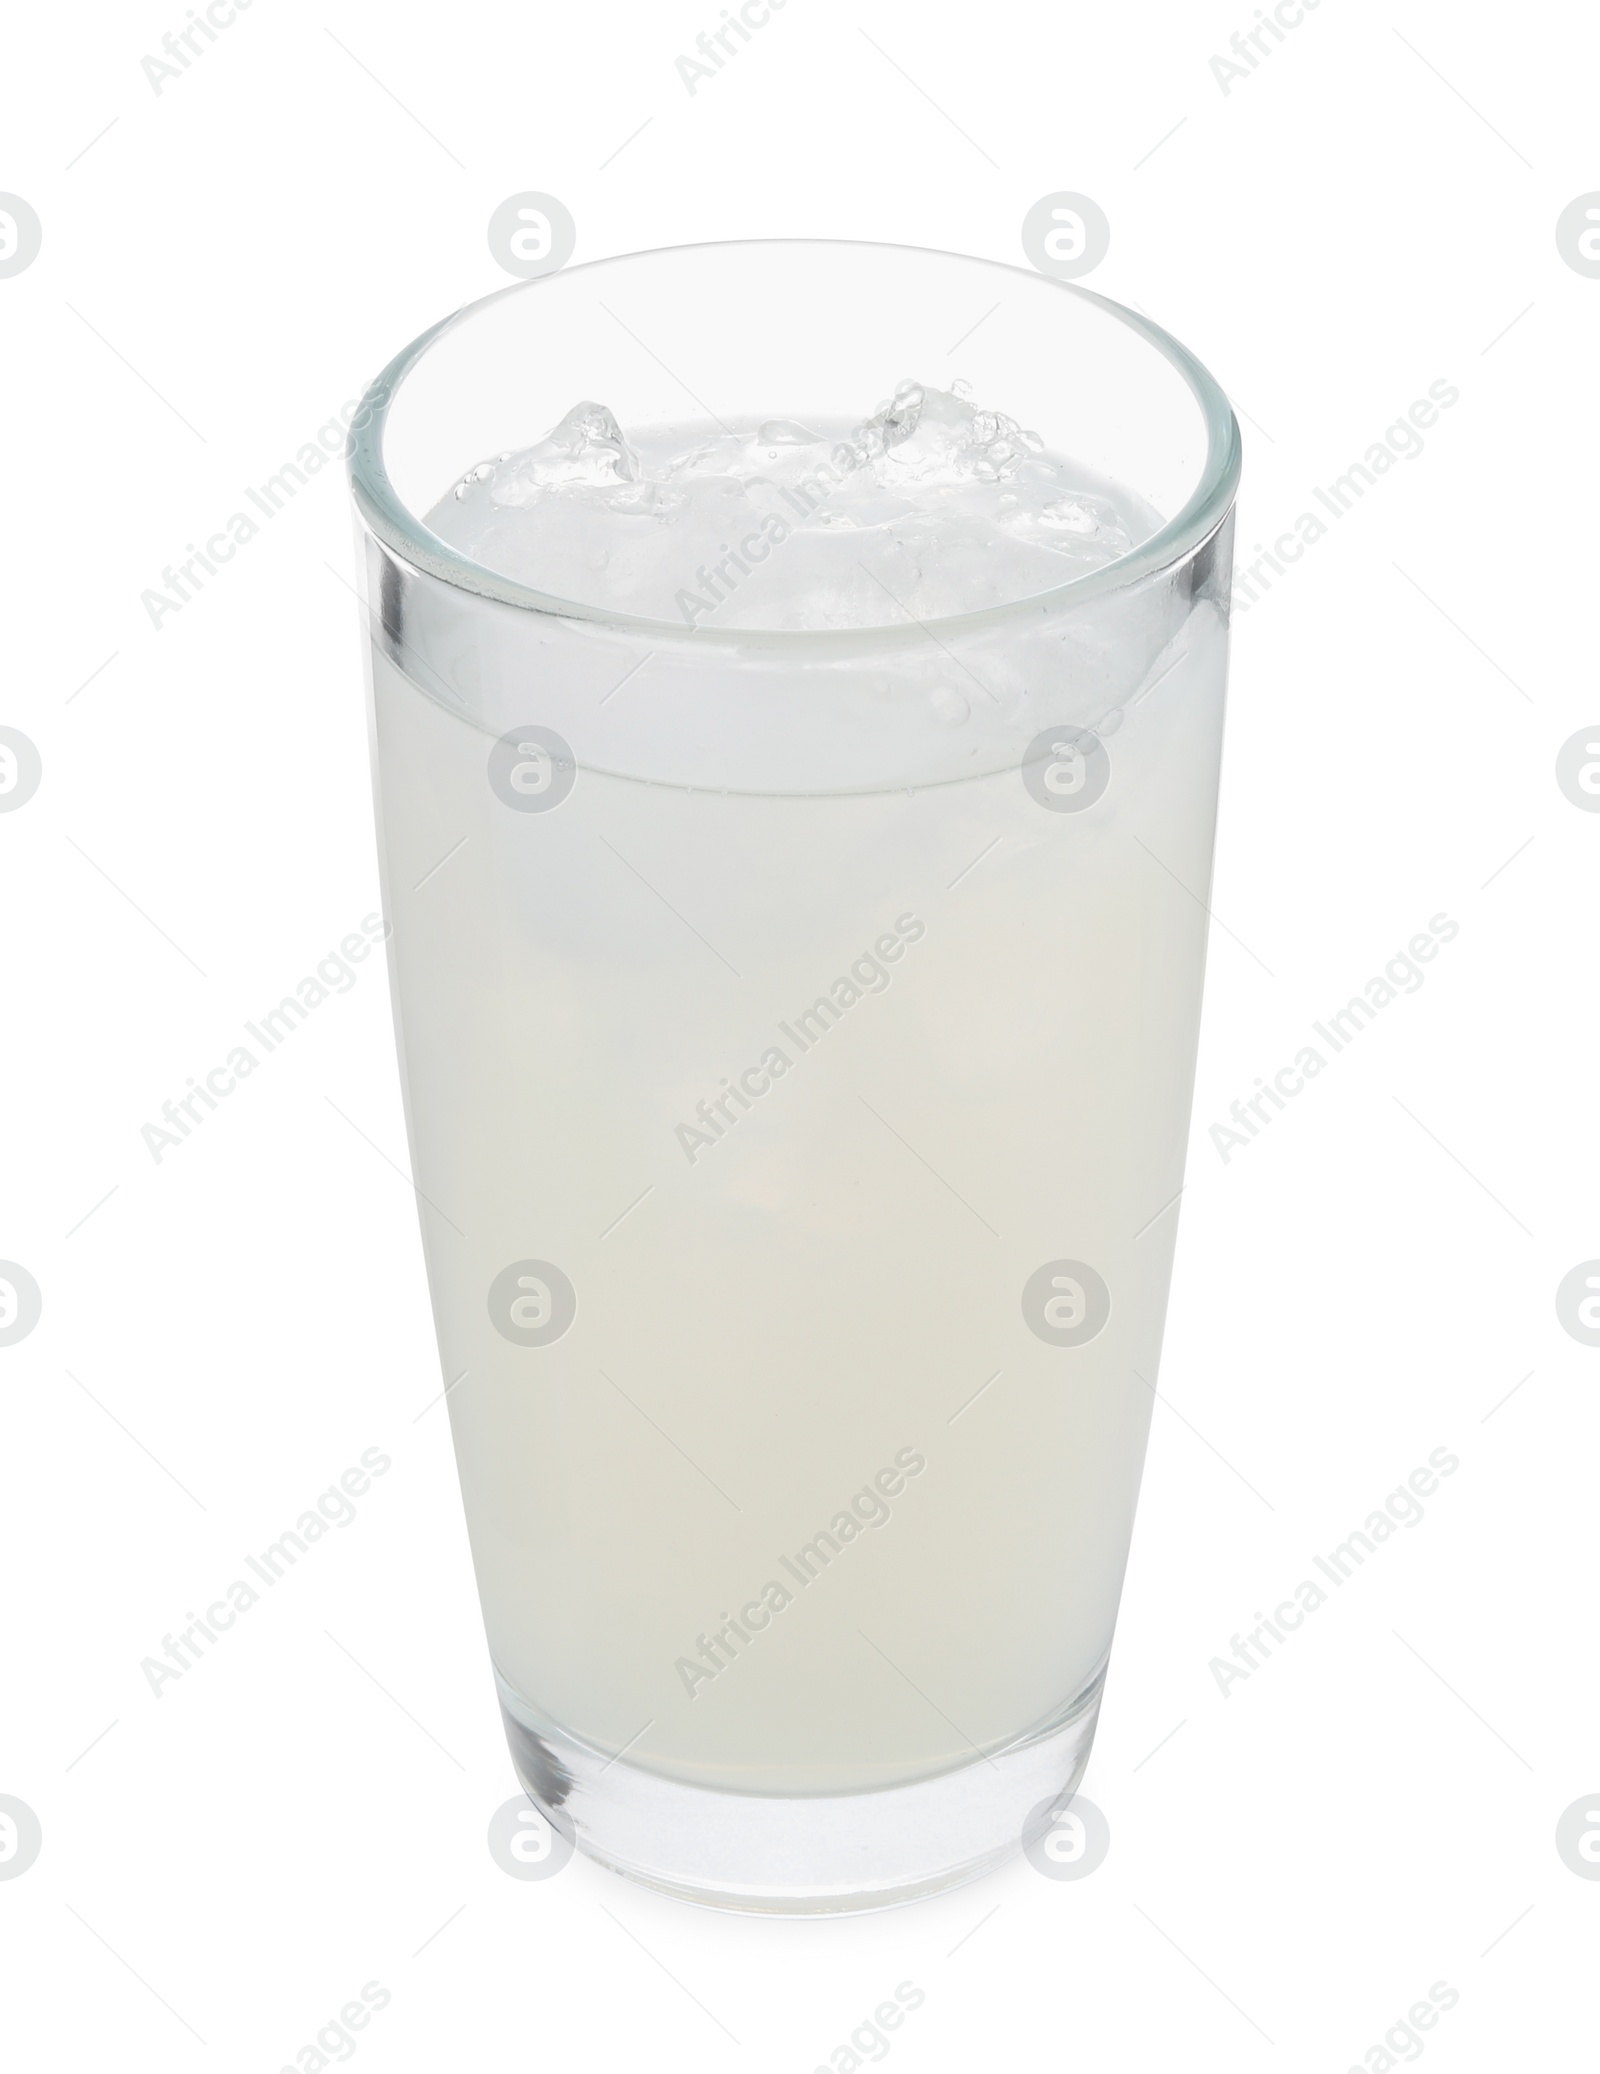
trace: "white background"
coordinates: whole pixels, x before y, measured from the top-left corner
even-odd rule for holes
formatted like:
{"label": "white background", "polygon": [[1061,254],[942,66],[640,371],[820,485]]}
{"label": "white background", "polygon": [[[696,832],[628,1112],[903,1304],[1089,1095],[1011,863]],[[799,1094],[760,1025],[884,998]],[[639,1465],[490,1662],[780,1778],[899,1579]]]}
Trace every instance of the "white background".
{"label": "white background", "polygon": [[[8,35],[0,182],[39,211],[42,255],[1,287],[7,664],[0,718],[39,745],[44,784],[1,828],[8,996],[1,1252],[37,1276],[43,1322],[0,1357],[6,1631],[0,1783],[42,1819],[39,1861],[0,1888],[0,2039],[16,2068],[316,2068],[308,2041],[369,1980],[393,1998],[356,2041],[366,2067],[817,2068],[903,1979],[927,1995],[891,2049],[903,2068],[1383,2068],[1382,2034],[1439,1980],[1460,1996],[1423,2043],[1440,2069],[1583,2064],[1600,1883],[1573,1876],[1553,1845],[1560,1812],[1599,1789],[1592,1517],[1600,1357],[1557,1324],[1556,1283],[1600,1248],[1593,1086],[1595,816],[1557,789],[1557,749],[1600,718],[1592,645],[1599,285],[1561,261],[1556,216],[1600,181],[1592,114],[1600,25],[1573,9],[1325,1],[1225,95],[1208,63],[1256,13],[1246,2],[1093,9],[793,0],[692,98],[673,65],[721,7],[258,1],[157,96],[139,66],[186,9],[139,4],[22,9]],[[1237,618],[1206,1022],[1162,1390],[1102,1725],[1084,1791],[1110,1818],[1111,1854],[1088,1880],[1055,1884],[1024,1864],[918,1908],[829,1924],[744,1921],[674,1904],[577,1860],[544,1885],[508,1880],[484,1847],[489,1814],[515,1791],[490,1684],[438,1385],[381,968],[375,962],[159,1166],[139,1131],[377,904],[347,493],[333,466],[159,632],[139,601],[422,327],[503,281],[484,240],[494,205],[535,187],[573,211],[580,259],[705,238],[847,234],[1021,260],[1019,224],[1040,195],[1075,188],[1107,211],[1112,249],[1089,285],[1146,308],[1210,365],[1245,416],[1240,548],[1275,537],[1441,377],[1461,400],[1257,606]],[[394,1465],[326,1543],[159,1700],[139,1664],[370,1446]],[[1441,910],[1460,934],[1325,1074],[1225,1165],[1208,1130]],[[1438,1447],[1460,1470],[1270,1662],[1223,1696],[1207,1666]]]}

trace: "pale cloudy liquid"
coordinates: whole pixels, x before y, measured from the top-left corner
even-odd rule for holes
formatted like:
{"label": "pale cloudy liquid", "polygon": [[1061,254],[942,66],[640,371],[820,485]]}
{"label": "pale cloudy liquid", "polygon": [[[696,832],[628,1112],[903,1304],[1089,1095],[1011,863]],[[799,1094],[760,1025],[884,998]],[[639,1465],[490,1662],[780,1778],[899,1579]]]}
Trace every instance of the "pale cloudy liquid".
{"label": "pale cloudy liquid", "polygon": [[[1094,1681],[1111,1640],[1155,1382],[1188,1120],[1219,743],[1223,631],[1211,603],[1196,603],[1153,682],[1105,724],[1111,783],[1087,811],[1048,811],[1011,766],[906,789],[702,790],[579,766],[570,795],[548,813],[511,811],[485,778],[493,734],[418,685],[384,641],[373,654],[384,854],[412,1145],[444,1373],[491,1652],[515,1713],[664,1776],[745,1792],[836,1794],[936,1775],[1047,1726]],[[1086,1345],[1048,1345],[1024,1320],[1023,1287],[1044,1263],[1087,1262],[1110,1289],[1110,1318]],[[550,1345],[512,1345],[491,1321],[488,1291],[511,1262],[552,1262],[577,1292],[574,1322]],[[959,744],[946,669],[923,708],[885,721]],[[543,691],[530,687],[525,718],[561,710],[560,638]],[[1026,694],[1042,727],[1056,720],[1047,684]]]}

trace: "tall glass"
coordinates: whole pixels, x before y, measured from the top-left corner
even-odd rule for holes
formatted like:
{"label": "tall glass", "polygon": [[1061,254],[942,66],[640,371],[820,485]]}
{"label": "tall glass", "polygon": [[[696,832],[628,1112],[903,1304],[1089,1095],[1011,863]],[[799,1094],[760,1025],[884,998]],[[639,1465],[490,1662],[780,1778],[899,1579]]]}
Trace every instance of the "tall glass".
{"label": "tall glass", "polygon": [[[518,1776],[555,1827],[620,1871],[686,1897],[788,1913],[879,1906],[949,1886],[1002,1861],[1086,1765],[1128,1549],[1161,1343],[1191,1105],[1223,711],[1237,426],[1213,380],[1156,326],[1084,290],[991,263],[896,247],[799,241],[678,248],[570,269],[485,298],[418,338],[375,382],[351,434],[351,475],[364,527],[377,811],[401,1071],[433,1309],[490,1652]],[[1008,605],[921,623],[886,594],[879,625],[803,633],[651,621],[530,589],[462,558],[421,518],[474,461],[531,445],[585,397],[632,426],[861,419],[899,378],[949,375],[1146,504],[1163,522],[1119,561]]]}

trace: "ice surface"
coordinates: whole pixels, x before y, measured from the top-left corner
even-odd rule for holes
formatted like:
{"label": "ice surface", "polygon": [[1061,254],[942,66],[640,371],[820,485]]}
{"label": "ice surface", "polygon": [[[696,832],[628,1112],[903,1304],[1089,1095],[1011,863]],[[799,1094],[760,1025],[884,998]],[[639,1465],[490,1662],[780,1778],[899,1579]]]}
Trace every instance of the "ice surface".
{"label": "ice surface", "polygon": [[1160,517],[1138,498],[1045,451],[1041,438],[1001,412],[976,407],[960,381],[947,392],[907,380],[872,415],[850,427],[777,419],[705,433],[680,427],[625,433],[608,407],[581,401],[537,445],[472,466],[427,517],[434,533],[479,564],[559,598],[694,627],[801,629],[906,624],[1030,597],[1115,560],[1160,525]]}

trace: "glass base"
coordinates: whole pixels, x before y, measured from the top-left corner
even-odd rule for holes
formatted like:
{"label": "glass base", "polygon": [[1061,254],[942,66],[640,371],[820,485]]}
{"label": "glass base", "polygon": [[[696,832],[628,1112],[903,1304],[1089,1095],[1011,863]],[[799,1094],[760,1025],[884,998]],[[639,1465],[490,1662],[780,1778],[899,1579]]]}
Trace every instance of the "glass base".
{"label": "glass base", "polygon": [[589,1857],[631,1879],[686,1901],[732,1910],[790,1916],[873,1911],[915,1901],[983,1876],[1020,1853],[1025,1820],[1042,1805],[1074,1791],[1088,1763],[1103,1687],[1103,1664],[1082,1691],[1047,1723],[957,1769],[897,1787],[835,1795],[777,1797],[711,1789],[663,1777],[583,1743],[542,1719],[497,1677],[513,1765],[526,1792]]}

